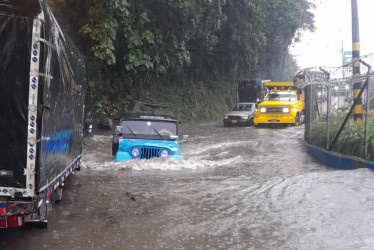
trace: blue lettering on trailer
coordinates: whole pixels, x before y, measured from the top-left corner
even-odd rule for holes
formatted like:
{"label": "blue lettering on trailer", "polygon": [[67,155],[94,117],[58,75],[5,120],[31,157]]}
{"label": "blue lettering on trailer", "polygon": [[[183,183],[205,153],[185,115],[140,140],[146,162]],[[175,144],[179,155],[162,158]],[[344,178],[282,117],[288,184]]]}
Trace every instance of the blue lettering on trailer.
{"label": "blue lettering on trailer", "polygon": [[65,153],[69,152],[70,142],[72,138],[72,132],[68,130],[64,130],[55,133],[48,137],[51,139],[42,142],[42,151],[43,153],[52,154]]}

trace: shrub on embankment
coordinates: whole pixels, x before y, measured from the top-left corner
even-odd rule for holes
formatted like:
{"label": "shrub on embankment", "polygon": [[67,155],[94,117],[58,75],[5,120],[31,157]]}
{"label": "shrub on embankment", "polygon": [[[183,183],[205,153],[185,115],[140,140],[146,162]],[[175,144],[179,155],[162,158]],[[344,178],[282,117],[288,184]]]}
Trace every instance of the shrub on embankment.
{"label": "shrub on embankment", "polygon": [[122,96],[115,95],[108,97],[103,96],[101,100],[91,104],[96,106],[89,108],[91,117],[98,118],[101,116],[107,116],[115,118],[121,115],[121,113],[129,111],[150,112],[168,114],[175,116],[184,123],[191,123],[201,121],[221,120],[223,116],[236,101],[236,85],[223,82],[190,82],[176,85],[171,84],[167,85],[156,84],[151,87],[144,88],[138,91],[131,96]]}
{"label": "shrub on embankment", "polygon": [[[331,151],[333,151],[347,155],[359,157],[365,159],[364,136],[365,126],[364,122],[359,123],[355,123],[352,118],[349,120],[336,141]],[[326,116],[325,116],[318,119],[311,123],[311,131],[310,142],[311,144],[322,148],[326,148],[326,138],[327,134],[326,125]],[[339,130],[346,116],[340,115],[333,115],[330,120],[330,128],[329,135],[330,146],[333,141]],[[368,157],[366,160],[374,160],[374,119],[370,118],[369,120],[368,133]]]}

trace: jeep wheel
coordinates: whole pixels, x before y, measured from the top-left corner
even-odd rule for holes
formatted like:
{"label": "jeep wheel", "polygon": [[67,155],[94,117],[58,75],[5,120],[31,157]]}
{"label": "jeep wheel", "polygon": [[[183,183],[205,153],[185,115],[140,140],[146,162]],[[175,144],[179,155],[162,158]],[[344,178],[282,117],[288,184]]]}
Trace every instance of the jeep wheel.
{"label": "jeep wheel", "polygon": [[117,152],[119,147],[119,143],[118,136],[113,136],[112,145],[112,155],[115,156]]}
{"label": "jeep wheel", "polygon": [[117,144],[119,143],[112,143],[112,155],[115,156],[118,150],[119,145]]}

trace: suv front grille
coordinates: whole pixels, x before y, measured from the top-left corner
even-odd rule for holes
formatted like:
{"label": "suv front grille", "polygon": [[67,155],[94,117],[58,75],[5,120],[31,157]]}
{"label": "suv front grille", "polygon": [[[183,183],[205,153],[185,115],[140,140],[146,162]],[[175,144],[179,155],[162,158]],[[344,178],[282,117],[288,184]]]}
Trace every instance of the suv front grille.
{"label": "suv front grille", "polygon": [[241,116],[229,116],[229,119],[232,120],[240,120],[241,118]]}
{"label": "suv front grille", "polygon": [[142,159],[149,159],[155,157],[160,157],[161,150],[164,148],[147,147],[139,147],[141,152],[139,158]]}

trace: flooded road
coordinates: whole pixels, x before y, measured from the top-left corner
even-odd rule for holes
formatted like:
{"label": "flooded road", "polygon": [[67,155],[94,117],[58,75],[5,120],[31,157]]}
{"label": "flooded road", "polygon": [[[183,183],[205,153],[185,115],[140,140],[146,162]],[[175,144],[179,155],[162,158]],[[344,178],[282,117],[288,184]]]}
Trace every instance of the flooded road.
{"label": "flooded road", "polygon": [[181,128],[181,134],[187,134],[191,137],[180,145],[184,159],[154,159],[115,163],[111,153],[111,134],[91,136],[89,145],[84,147],[83,170],[70,178],[64,191],[64,198],[50,217],[48,229],[32,229],[0,233],[0,249],[219,249],[374,249],[374,173],[367,169],[348,171],[333,170],[316,162],[305,152],[303,140],[304,127],[271,128],[255,128],[251,127],[225,128],[218,122]]}

